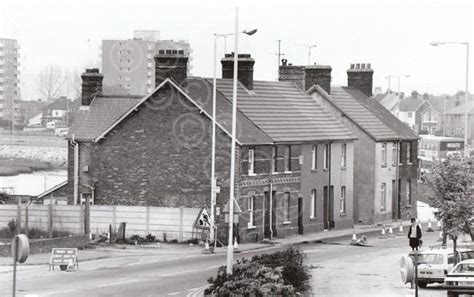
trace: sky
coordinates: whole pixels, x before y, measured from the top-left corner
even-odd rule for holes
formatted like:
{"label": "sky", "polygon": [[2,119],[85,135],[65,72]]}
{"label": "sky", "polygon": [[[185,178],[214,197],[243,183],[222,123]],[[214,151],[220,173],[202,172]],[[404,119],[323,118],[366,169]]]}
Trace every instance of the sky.
{"label": "sky", "polygon": [[[38,99],[37,74],[47,65],[59,65],[67,71],[81,73],[88,67],[101,67],[99,60],[99,46],[103,39],[132,39],[134,30],[159,30],[163,39],[187,39],[193,50],[193,76],[213,77],[213,33],[232,33],[235,29],[235,9],[239,7],[239,30],[257,28],[258,32],[252,36],[241,35],[239,41],[239,53],[249,53],[256,61],[254,68],[254,80],[277,80],[277,40],[281,40],[283,58],[296,65],[308,64],[308,48],[299,44],[316,44],[311,53],[311,64],[315,63],[332,66],[332,83],[338,85],[347,85],[346,71],[351,63],[371,63],[374,70],[374,87],[388,88],[387,75],[410,75],[400,79],[400,90],[407,94],[416,89],[419,93],[448,94],[465,89],[466,72],[466,46],[458,45],[430,46],[431,41],[471,42],[471,57],[474,45],[474,1],[423,1],[417,0],[337,1],[223,1],[203,0],[197,1],[115,0],[111,1],[85,0],[0,0],[0,37],[17,39],[20,45],[21,65],[21,90],[23,99]],[[474,56],[470,61],[471,75],[469,89],[473,94],[474,82]],[[391,90],[398,91],[398,79],[391,78]],[[232,38],[227,38],[226,46],[229,53],[234,47]],[[224,43],[220,41],[218,59],[224,55]]]}

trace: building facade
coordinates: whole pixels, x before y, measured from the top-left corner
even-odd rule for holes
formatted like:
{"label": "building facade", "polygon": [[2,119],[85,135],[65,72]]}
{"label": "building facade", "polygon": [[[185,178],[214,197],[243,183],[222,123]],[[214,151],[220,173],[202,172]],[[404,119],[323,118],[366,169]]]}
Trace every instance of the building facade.
{"label": "building facade", "polygon": [[104,94],[119,95],[138,95],[140,96],[148,94],[155,88],[155,64],[154,57],[160,50],[173,54],[180,54],[188,58],[187,70],[191,71],[192,51],[188,42],[181,40],[161,40],[159,31],[148,30],[134,31],[134,38],[125,40],[103,40],[101,48],[102,68],[104,76],[103,85]]}
{"label": "building facade", "polygon": [[[20,100],[20,84],[19,73],[20,75],[19,66],[20,65],[19,58],[19,47],[17,40],[0,38],[0,118],[11,121],[13,117],[16,123],[22,121],[21,117],[21,112],[18,110],[19,106],[14,104],[14,102]],[[12,117],[12,112],[16,116]]]}
{"label": "building facade", "polygon": [[[89,70],[82,75],[83,81],[82,103],[67,137],[69,141],[68,162],[68,182],[65,186],[69,203],[74,204],[90,199],[96,204],[165,206],[170,207],[210,207],[212,106],[212,84],[208,79],[187,77],[186,58],[179,54],[161,52],[156,57],[156,89],[145,97],[100,95],[103,76],[96,70]],[[257,81],[253,79],[253,66],[255,62],[249,55],[240,55],[239,59],[236,167],[235,178],[236,199],[241,209],[236,235],[242,241],[253,241],[352,226],[353,200],[353,174],[354,134],[334,116],[326,113],[312,97],[288,82]],[[232,73],[233,55],[227,55],[222,61],[223,78],[218,80],[217,89],[216,179],[220,190],[216,199],[217,234],[222,241],[227,238],[224,210],[229,198],[230,145],[232,80],[228,76]],[[169,65],[174,65],[172,72]]]}

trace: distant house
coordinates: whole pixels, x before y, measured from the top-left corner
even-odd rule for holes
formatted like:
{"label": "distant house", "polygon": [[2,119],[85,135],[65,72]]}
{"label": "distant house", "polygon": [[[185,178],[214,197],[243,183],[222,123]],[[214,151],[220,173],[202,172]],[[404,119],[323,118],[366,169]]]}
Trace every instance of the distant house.
{"label": "distant house", "polygon": [[[101,95],[102,76],[97,69],[88,69],[82,76],[82,102],[68,136],[68,182],[65,187],[70,205],[90,198],[95,204],[158,206],[175,207],[210,207],[211,195],[211,165],[212,79],[187,76],[187,59],[184,55],[161,52],[155,57],[156,89],[145,97]],[[238,232],[241,241],[253,241],[352,226],[353,194],[354,133],[332,114],[326,112],[321,104],[291,82],[258,81],[253,79],[254,60],[248,55],[239,55],[237,133],[235,184],[236,198],[243,212],[240,216]],[[216,179],[220,190],[216,200],[216,213],[220,238],[226,238],[223,209],[229,199],[230,171],[232,78],[234,55],[227,55],[222,61],[222,79],[217,80],[217,96]]]}
{"label": "distant house", "polygon": [[67,127],[68,117],[73,117],[74,112],[78,108],[80,104],[79,100],[74,101],[63,96],[47,105],[43,108],[43,113],[42,120],[43,126],[50,128]]}
{"label": "distant house", "polygon": [[397,93],[389,91],[385,93],[376,94],[378,95],[373,96],[374,99],[381,104],[394,115],[398,117],[399,115],[399,105],[401,100],[403,100],[403,94],[401,93]]}
{"label": "distant house", "polygon": [[474,101],[468,101],[467,108],[464,101],[460,105],[453,108],[447,111],[445,115],[446,121],[446,136],[465,138],[465,128],[466,110],[468,115],[468,126],[467,124],[468,132],[468,147],[472,150],[473,146],[472,141],[474,138]]}
{"label": "distant house", "polygon": [[329,86],[325,80],[306,87],[315,100],[347,125],[356,134],[357,139],[354,143],[354,221],[370,224],[402,219],[416,215],[417,163],[417,135],[372,97],[372,81],[373,71],[369,64],[353,64],[347,72],[348,78],[348,87]]}

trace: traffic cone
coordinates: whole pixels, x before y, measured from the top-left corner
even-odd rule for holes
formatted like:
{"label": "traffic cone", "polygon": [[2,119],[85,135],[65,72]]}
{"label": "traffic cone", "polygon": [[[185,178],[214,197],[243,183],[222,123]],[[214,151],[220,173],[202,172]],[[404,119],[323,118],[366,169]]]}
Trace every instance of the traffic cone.
{"label": "traffic cone", "polygon": [[205,247],[203,251],[202,249],[202,253],[205,254],[209,254],[211,253],[209,245],[209,241],[207,237],[206,239],[205,243]]}
{"label": "traffic cone", "polygon": [[393,230],[392,226],[390,224],[389,231],[389,237],[394,237]]}
{"label": "traffic cone", "polygon": [[237,237],[235,237],[234,244],[234,250],[233,248],[234,253],[239,253],[240,251],[238,250],[238,246]]}
{"label": "traffic cone", "polygon": [[442,230],[441,226],[441,222],[439,219],[437,222],[437,231],[441,231]]}
{"label": "traffic cone", "polygon": [[381,237],[379,238],[384,239],[386,238],[386,236],[385,227],[382,227],[381,233]]}
{"label": "traffic cone", "polygon": [[431,220],[429,219],[428,223],[428,227],[426,231],[429,232],[434,232],[434,229],[433,231]]}
{"label": "traffic cone", "polygon": [[355,230],[356,229],[353,229],[352,240],[352,242],[356,242],[357,240],[357,236]]}
{"label": "traffic cone", "polygon": [[403,235],[404,233],[402,223],[400,223],[399,226],[398,233],[399,235]]}
{"label": "traffic cone", "polygon": [[438,240],[436,241],[443,241],[443,232],[441,231],[440,230]]}

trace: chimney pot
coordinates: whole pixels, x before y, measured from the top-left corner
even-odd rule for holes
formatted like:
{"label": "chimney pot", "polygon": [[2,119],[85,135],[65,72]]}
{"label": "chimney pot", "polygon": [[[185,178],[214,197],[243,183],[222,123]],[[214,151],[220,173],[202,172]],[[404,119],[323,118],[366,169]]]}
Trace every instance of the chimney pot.
{"label": "chimney pot", "polygon": [[371,63],[367,63],[367,69],[371,69]]}
{"label": "chimney pot", "polygon": [[350,69],[354,69],[355,67],[355,65],[354,64],[350,64]]}
{"label": "chimney pot", "polygon": [[282,62],[282,66],[287,66],[287,59],[282,59],[281,62]]}

